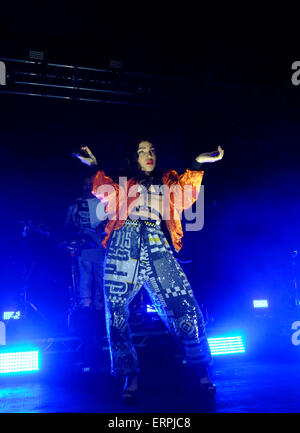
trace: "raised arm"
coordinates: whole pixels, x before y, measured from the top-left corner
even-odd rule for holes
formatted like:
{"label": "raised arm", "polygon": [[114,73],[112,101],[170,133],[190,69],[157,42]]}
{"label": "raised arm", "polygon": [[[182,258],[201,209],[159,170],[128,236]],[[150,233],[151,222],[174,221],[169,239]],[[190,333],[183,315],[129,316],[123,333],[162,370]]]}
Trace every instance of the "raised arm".
{"label": "raised arm", "polygon": [[75,151],[71,154],[76,157],[83,163],[91,167],[95,167],[98,166],[98,163],[96,158],[91,151],[88,146],[84,146],[80,148],[79,152]]}
{"label": "raised arm", "polygon": [[184,196],[184,208],[190,207],[197,199],[202,181],[204,173],[202,165],[206,163],[210,163],[218,161],[222,159],[224,154],[224,150],[218,145],[218,150],[213,152],[203,153],[197,156],[188,169],[181,175],[177,178],[172,176],[173,178],[170,183],[177,183],[184,189],[185,187]]}
{"label": "raised arm", "polygon": [[82,163],[94,169],[93,180],[93,186],[92,193],[100,200],[104,203],[109,202],[110,197],[114,196],[119,190],[119,186],[110,177],[106,175],[104,171],[99,169],[97,159],[91,151],[88,146],[82,146],[79,151],[75,151],[71,154],[79,159]]}

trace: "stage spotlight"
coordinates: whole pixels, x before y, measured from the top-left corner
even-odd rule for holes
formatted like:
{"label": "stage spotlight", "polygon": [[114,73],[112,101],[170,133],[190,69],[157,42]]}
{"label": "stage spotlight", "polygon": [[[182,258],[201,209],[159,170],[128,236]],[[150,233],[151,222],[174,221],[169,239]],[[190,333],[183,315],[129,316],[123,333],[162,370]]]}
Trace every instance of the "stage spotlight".
{"label": "stage spotlight", "polygon": [[253,304],[254,308],[268,308],[268,300],[263,299],[265,300],[253,300]]}
{"label": "stage spotlight", "polygon": [[35,50],[30,50],[29,53],[29,59],[33,61],[40,62],[45,62],[46,58],[46,53],[41,51]]}
{"label": "stage spotlight", "polygon": [[28,350],[24,351],[20,350],[12,351],[7,351],[0,350],[0,374],[17,373],[22,373],[39,371],[40,367],[39,352],[38,350]]}
{"label": "stage spotlight", "polygon": [[109,62],[109,68],[112,69],[119,70],[123,70],[124,66],[124,62],[119,60],[115,60],[111,59]]}
{"label": "stage spotlight", "polygon": [[4,312],[3,315],[3,320],[8,320],[12,318],[13,319],[20,319],[20,311],[16,311],[14,312]]}
{"label": "stage spotlight", "polygon": [[208,341],[210,348],[212,356],[219,355],[227,355],[239,353],[244,353],[245,351],[245,347],[241,336],[231,336],[229,337],[222,337],[208,338]]}

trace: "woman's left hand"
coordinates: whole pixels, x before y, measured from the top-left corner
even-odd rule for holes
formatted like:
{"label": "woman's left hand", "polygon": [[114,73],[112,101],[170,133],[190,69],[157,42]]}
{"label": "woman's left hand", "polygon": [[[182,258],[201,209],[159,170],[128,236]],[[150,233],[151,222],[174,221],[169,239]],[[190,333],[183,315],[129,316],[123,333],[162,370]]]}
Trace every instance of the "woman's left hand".
{"label": "woman's left hand", "polygon": [[204,153],[201,154],[196,157],[196,161],[200,163],[210,163],[218,161],[222,159],[224,155],[224,150],[220,147],[222,146],[218,146],[218,150],[217,151]]}

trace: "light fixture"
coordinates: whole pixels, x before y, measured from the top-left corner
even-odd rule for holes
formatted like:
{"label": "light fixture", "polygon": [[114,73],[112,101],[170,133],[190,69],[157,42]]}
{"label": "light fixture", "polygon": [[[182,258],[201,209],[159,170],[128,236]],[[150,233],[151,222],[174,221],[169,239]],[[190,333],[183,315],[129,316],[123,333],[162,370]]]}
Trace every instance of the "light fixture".
{"label": "light fixture", "polygon": [[11,311],[9,312],[4,312],[3,315],[3,320],[18,319],[20,319],[20,311]]}
{"label": "light fixture", "polygon": [[0,374],[34,372],[40,370],[39,350],[28,350],[4,351],[0,350]]}
{"label": "light fixture", "polygon": [[230,336],[226,337],[220,337],[208,338],[208,343],[211,351],[211,355],[213,356],[218,355],[226,355],[240,353],[244,353],[245,351],[245,347],[241,336]]}
{"label": "light fixture", "polygon": [[45,52],[40,51],[36,50],[30,50],[29,53],[29,59],[34,61],[43,62],[45,61]]}
{"label": "light fixture", "polygon": [[264,299],[260,299],[262,300],[253,300],[253,304],[254,308],[268,308],[268,300]]}

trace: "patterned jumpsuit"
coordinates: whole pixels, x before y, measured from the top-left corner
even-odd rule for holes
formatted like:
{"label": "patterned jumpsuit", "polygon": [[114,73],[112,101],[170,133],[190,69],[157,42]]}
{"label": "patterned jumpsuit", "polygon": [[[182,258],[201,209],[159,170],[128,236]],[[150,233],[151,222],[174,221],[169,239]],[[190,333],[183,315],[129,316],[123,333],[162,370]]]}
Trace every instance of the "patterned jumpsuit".
{"label": "patterned jumpsuit", "polygon": [[186,361],[191,366],[200,368],[211,364],[211,355],[205,332],[203,316],[184,272],[174,257],[168,242],[162,231],[160,221],[152,220],[135,220],[128,218],[119,230],[113,231],[106,256],[104,267],[104,287],[106,311],[106,320],[111,360],[111,373],[115,376],[123,376],[136,375],[140,369],[137,354],[132,342],[128,323],[129,313],[129,303],[142,287],[145,287],[155,308],[172,335],[177,339],[184,351]]}

